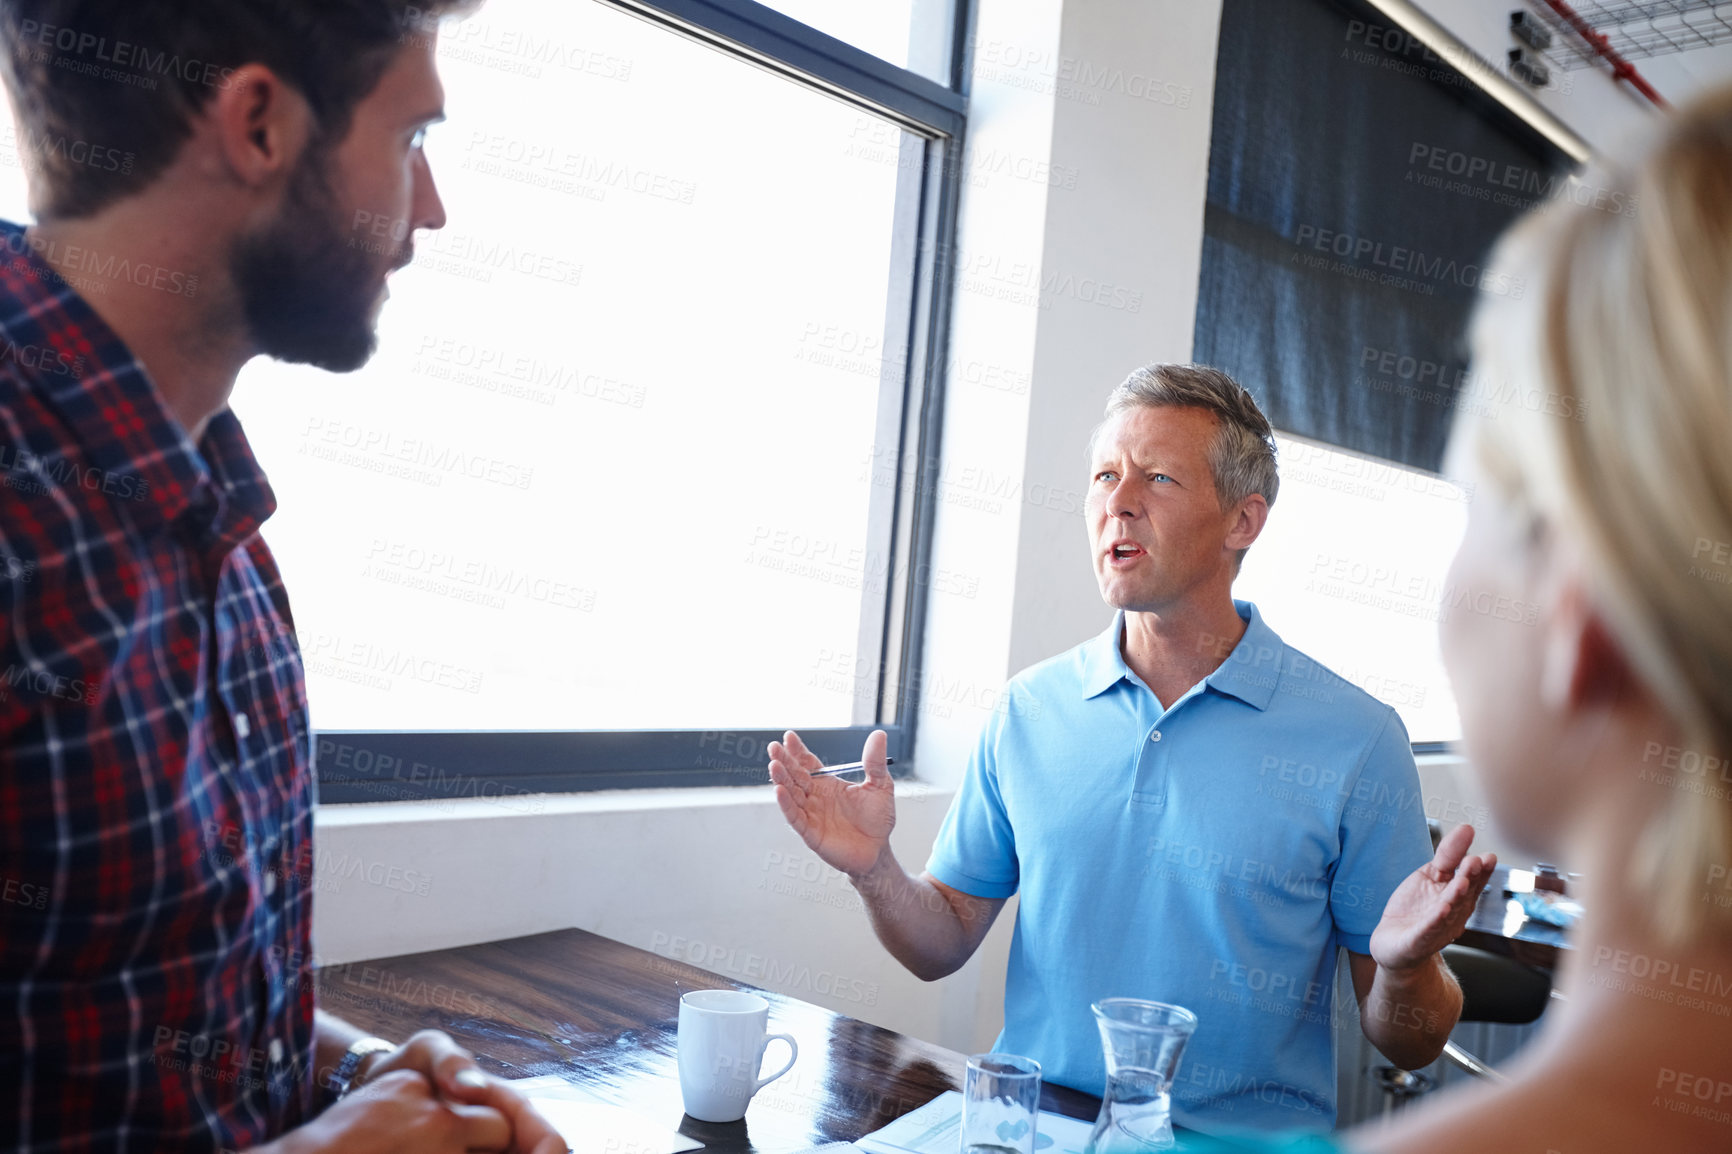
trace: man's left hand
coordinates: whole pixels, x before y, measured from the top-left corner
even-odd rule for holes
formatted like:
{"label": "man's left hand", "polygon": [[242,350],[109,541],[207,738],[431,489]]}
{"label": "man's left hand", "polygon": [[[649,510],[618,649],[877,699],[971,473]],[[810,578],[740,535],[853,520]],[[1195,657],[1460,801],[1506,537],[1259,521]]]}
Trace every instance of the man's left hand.
{"label": "man's left hand", "polygon": [[1392,894],[1370,941],[1371,953],[1379,967],[1400,973],[1425,963],[1460,935],[1496,865],[1496,854],[1465,855],[1476,833],[1471,825],[1461,825],[1443,838],[1432,861],[1409,876]]}
{"label": "man's left hand", "polygon": [[466,1104],[488,1106],[503,1113],[512,1126],[513,1140],[510,1148],[513,1154],[566,1154],[569,1145],[508,1081],[489,1076],[479,1069],[472,1055],[442,1031],[426,1030],[417,1033],[401,1046],[364,1064],[355,1084],[365,1083],[393,1070],[413,1070],[425,1076],[443,1099]]}

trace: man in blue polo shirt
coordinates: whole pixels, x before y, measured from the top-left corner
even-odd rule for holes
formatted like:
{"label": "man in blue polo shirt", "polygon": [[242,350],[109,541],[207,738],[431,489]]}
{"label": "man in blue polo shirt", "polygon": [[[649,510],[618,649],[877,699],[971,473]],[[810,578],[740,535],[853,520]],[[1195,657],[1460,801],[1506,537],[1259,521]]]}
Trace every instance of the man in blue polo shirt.
{"label": "man in blue polo shirt", "polygon": [[1337,946],[1346,946],[1365,1035],[1396,1064],[1412,1069],[1436,1059],[1460,1013],[1461,993],[1436,953],[1459,933],[1496,860],[1467,854],[1472,827],[1454,829],[1432,857],[1408,735],[1393,710],[1283,643],[1251,604],[1230,597],[1241,559],[1261,530],[1277,489],[1272,430],[1248,393],[1223,373],[1197,366],[1149,365],[1116,389],[1093,441],[1086,527],[1102,596],[1119,613],[1105,634],[1019,674],[984,730],[924,873],[911,877],[888,848],[895,808],[881,732],[865,744],[866,781],[853,785],[810,775],[821,765],[793,732],[770,748],[777,799],[792,826],[821,858],[853,879],[883,944],[916,975],[930,981],[955,971],[974,953],[1008,896],[1020,893],[998,1048],[1037,1058],[1050,1081],[1100,1094],[1106,1075],[1090,1005],[1103,997],[1128,996],[1184,1004],[1201,1019],[1172,1092],[1174,1121],[1201,1129],[1328,1127],[1335,1121],[1335,1066],[1331,1019]]}

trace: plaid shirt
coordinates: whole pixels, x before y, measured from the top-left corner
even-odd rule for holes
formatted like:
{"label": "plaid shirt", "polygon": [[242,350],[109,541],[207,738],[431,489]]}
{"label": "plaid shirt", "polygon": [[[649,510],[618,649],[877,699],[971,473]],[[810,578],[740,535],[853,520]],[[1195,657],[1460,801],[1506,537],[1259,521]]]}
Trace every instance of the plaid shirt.
{"label": "plaid shirt", "polygon": [[241,1148],[275,1136],[313,1113],[313,989],[310,950],[312,831],[309,738],[302,667],[280,574],[257,530],[276,504],[235,416],[220,412],[196,447],[168,412],[142,365],[14,226],[0,222],[0,1091],[0,1148],[22,1151],[187,1151]]}

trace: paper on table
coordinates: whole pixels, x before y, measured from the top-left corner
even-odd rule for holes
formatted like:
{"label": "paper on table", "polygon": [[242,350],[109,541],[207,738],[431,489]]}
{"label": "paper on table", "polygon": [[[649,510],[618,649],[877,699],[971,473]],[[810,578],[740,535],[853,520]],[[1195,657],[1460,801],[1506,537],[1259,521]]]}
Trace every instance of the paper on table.
{"label": "paper on table", "polygon": [[702,1148],[702,1143],[660,1126],[626,1109],[605,1104],[533,1097],[530,1102],[554,1127],[567,1142],[574,1154],[619,1154],[622,1150],[635,1154],[674,1154]]}
{"label": "paper on table", "polygon": [[627,1109],[596,1100],[592,1095],[554,1075],[513,1081],[512,1085],[552,1124],[576,1154],[677,1154],[702,1148],[703,1144]]}
{"label": "paper on table", "polygon": [[[870,1154],[957,1154],[960,1143],[962,1095],[959,1091],[948,1091],[932,1101],[875,1132],[857,1140],[856,1145]],[[1091,1123],[1041,1110],[1036,1127],[1036,1154],[1084,1154],[1092,1128]]]}

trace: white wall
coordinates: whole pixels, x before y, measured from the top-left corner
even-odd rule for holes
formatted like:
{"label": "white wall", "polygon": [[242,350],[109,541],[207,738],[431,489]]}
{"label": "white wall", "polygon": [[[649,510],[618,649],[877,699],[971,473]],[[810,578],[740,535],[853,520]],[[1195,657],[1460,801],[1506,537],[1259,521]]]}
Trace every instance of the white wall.
{"label": "white wall", "polygon": [[[1620,139],[1643,132],[1659,113],[1650,102],[1625,83],[1614,81],[1605,65],[1556,71],[1548,88],[1527,90],[1544,106],[1600,150],[1612,146]],[[1503,69],[1508,50],[1517,45],[1509,30],[1509,13],[1522,5],[1511,0],[1419,0],[1418,6],[1488,60]],[[1631,61],[1639,72],[1669,102],[1680,104],[1710,85],[1732,80],[1732,44],[1718,48]]]}
{"label": "white wall", "polygon": [[[1024,469],[1026,500],[1017,563],[1016,599],[1009,673],[1063,650],[1102,629],[1112,616],[1100,599],[1088,557],[1081,506],[1087,473],[1083,456],[1089,432],[1099,419],[1107,393],[1139,364],[1189,360],[1199,280],[1217,39],[1221,10],[1220,0],[1191,0],[1185,3],[1075,4],[1065,20],[1062,49],[1067,59],[1106,78],[1097,105],[1082,99],[1060,100],[1054,131],[1053,162],[1078,173],[1075,189],[1055,190],[1048,203],[1044,269],[1055,281],[1040,314]],[[1081,288],[1091,280],[1115,288],[1090,295]],[[1123,74],[1122,90],[1110,79]]]}
{"label": "white wall", "polygon": [[[921,865],[976,736],[1009,673],[1095,633],[1107,619],[1090,575],[1080,518],[1081,451],[1107,390],[1137,363],[1189,357],[1200,251],[1219,0],[982,0],[976,36],[971,149],[977,167],[965,188],[934,564],[963,571],[1012,575],[969,598],[935,598],[929,611],[926,688],[913,767],[927,786],[903,787],[895,848],[907,866]],[[961,1050],[985,1048],[998,1028],[1011,906],[977,959],[956,976],[928,986],[905,974],[876,944],[847,882],[817,864],[782,822],[767,789],[614,793],[537,800],[528,814],[482,803],[327,806],[319,811],[318,950],[331,962],[362,959],[575,926],[714,969]],[[1649,113],[1605,76],[1579,74],[1570,93],[1541,97],[1591,141],[1640,123]],[[1509,2],[1431,0],[1424,7],[1489,57],[1503,59]],[[1429,810],[1483,821],[1483,801],[1457,763],[1422,767]]]}
{"label": "white wall", "polygon": [[[1555,71],[1551,85],[1543,89],[1524,88],[1541,104],[1599,149],[1608,146],[1618,135],[1646,121],[1654,112],[1646,100],[1599,69]],[[1509,30],[1509,13],[1523,5],[1509,0],[1419,0],[1418,6],[1503,72],[1509,48],[1518,46]]]}

